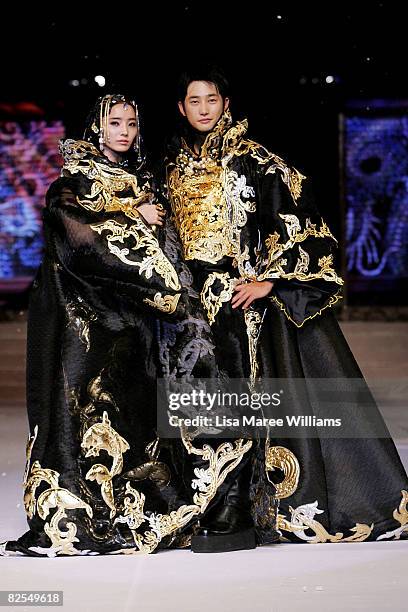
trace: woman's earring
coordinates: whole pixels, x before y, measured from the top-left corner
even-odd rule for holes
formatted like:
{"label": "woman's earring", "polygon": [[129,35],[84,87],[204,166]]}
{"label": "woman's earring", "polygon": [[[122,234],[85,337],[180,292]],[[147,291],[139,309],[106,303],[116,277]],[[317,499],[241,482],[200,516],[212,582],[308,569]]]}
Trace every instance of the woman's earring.
{"label": "woman's earring", "polygon": [[142,161],[141,148],[140,126],[138,108],[136,104],[135,106],[136,123],[137,127],[137,134],[135,138],[133,146],[134,150],[137,154],[137,160],[139,163]]}
{"label": "woman's earring", "polygon": [[99,139],[100,150],[103,152],[104,150],[104,139],[103,130],[101,127]]}

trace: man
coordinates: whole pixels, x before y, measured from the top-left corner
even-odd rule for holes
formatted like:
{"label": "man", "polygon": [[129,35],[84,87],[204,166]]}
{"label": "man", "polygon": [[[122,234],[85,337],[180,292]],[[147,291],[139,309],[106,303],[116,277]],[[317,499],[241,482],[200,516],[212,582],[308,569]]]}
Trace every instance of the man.
{"label": "man", "polygon": [[[169,151],[167,162],[167,185],[173,214],[185,257],[212,330],[217,359],[231,378],[247,379],[251,389],[261,378],[308,379],[360,379],[372,415],[386,429],[347,344],[330,309],[339,299],[343,282],[333,267],[333,253],[337,242],[311,201],[307,178],[259,144],[246,138],[247,121],[233,123],[229,110],[228,82],[216,67],[201,66],[180,76],[177,106],[185,122]],[[392,513],[400,502],[402,489],[407,486],[407,478],[392,440],[326,439],[315,434],[302,439],[265,441],[263,455],[254,444],[252,456],[242,460],[241,470],[232,474],[224,498],[203,517],[200,531],[191,539],[194,552],[215,552],[253,547],[253,526],[258,544],[273,542],[273,519],[288,540],[336,541],[372,539],[395,536],[398,529],[407,530],[406,518],[398,525]],[[319,407],[312,408],[311,398],[296,387],[292,389],[291,404],[293,414],[314,416]],[[267,475],[265,487],[271,479],[270,472],[279,467],[285,478],[275,484],[275,495],[262,495],[259,485],[260,465]],[[359,409],[359,397],[356,391],[352,397],[356,413],[354,428],[364,436],[366,422]],[[381,474],[385,464],[388,468],[381,485],[381,499],[376,494],[375,474]],[[280,514],[276,517],[273,502],[280,499]],[[319,522],[313,518],[315,514],[324,514]],[[347,477],[344,473],[345,458],[347,462]],[[342,534],[353,529],[354,535]]]}

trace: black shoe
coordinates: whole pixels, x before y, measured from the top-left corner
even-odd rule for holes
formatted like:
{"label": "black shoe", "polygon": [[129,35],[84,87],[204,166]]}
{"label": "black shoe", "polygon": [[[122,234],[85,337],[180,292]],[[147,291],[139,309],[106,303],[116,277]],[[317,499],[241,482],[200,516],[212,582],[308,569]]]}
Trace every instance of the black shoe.
{"label": "black shoe", "polygon": [[241,470],[232,484],[221,505],[216,506],[202,522],[199,531],[191,538],[191,550],[196,553],[217,552],[223,552],[254,549],[256,545],[255,532],[253,526],[253,522],[250,510],[249,487],[251,472],[251,462],[247,460],[247,463]]}
{"label": "black shoe", "polygon": [[198,532],[191,538],[191,550],[196,553],[223,552],[254,549],[256,547],[255,532],[253,526],[252,519],[243,520],[242,514],[234,506],[224,505],[221,510],[213,521],[201,526]]}

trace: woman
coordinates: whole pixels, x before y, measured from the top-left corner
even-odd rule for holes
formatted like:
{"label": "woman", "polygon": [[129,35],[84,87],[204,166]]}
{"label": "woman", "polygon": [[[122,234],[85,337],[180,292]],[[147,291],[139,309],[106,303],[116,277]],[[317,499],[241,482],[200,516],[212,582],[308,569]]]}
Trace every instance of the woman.
{"label": "woman", "polygon": [[156,378],[192,381],[195,376],[216,376],[208,325],[197,306],[188,271],[183,266],[172,227],[168,224],[163,234],[164,214],[141,156],[137,105],[120,94],[101,97],[89,117],[83,140],[67,140],[60,145],[64,161],[61,177],[49,187],[44,215],[45,255],[31,293],[28,328],[27,395],[30,430],[24,479],[24,502],[30,530],[17,540],[2,544],[2,554],[16,553],[45,556],[152,551],[158,547],[187,545],[186,531],[216,496],[227,474],[237,466],[252,443],[240,440],[214,448],[194,445],[188,436],[165,442],[156,436]]}

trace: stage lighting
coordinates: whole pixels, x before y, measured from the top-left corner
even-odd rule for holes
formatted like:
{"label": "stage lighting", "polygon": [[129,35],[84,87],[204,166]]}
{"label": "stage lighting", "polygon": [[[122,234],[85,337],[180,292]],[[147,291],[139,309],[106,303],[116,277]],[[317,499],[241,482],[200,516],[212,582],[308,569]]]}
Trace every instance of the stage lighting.
{"label": "stage lighting", "polygon": [[104,87],[106,82],[105,77],[101,75],[98,75],[94,77],[95,82],[101,87]]}

